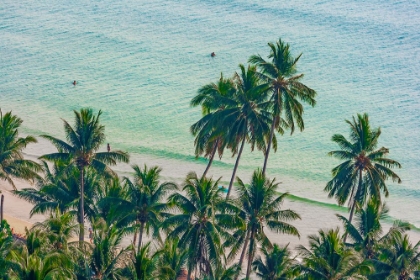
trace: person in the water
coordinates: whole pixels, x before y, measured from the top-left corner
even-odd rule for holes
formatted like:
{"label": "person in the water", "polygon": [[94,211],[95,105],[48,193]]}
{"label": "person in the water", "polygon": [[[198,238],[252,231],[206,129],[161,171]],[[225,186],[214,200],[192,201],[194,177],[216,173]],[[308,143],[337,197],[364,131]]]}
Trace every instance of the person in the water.
{"label": "person in the water", "polygon": [[214,52],[212,52],[211,55],[211,57],[215,57],[216,56]]}
{"label": "person in the water", "polygon": [[72,84],[75,85],[77,84],[76,80],[74,80]]}

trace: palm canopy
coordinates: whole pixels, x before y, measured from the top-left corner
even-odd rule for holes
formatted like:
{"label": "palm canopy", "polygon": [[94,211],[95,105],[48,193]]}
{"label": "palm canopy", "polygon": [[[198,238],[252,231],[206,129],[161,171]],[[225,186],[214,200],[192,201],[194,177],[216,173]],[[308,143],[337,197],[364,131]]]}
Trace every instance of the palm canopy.
{"label": "palm canopy", "polygon": [[[274,135],[275,129],[282,134],[284,126],[290,129],[292,135],[296,125],[302,131],[304,128],[303,114],[304,108],[301,101],[314,107],[316,103],[315,99],[316,91],[310,88],[301,82],[304,74],[297,74],[297,64],[302,54],[294,58],[290,51],[290,46],[280,39],[275,43],[267,43],[270,48],[270,53],[267,61],[259,55],[254,55],[249,58],[249,63],[257,65],[261,79],[265,82],[271,93],[269,97],[271,112],[273,116],[271,124],[271,132],[270,137],[265,154],[265,159],[263,169],[263,173],[265,173],[272,140]],[[276,150],[276,146],[272,147]]]}
{"label": "palm canopy", "polygon": [[63,120],[66,137],[67,142],[48,135],[42,135],[40,136],[48,140],[57,148],[58,152],[44,155],[39,158],[52,161],[60,160],[63,161],[69,161],[70,165],[77,166],[80,171],[80,190],[79,213],[79,219],[80,231],[79,240],[82,246],[84,239],[84,219],[85,215],[84,210],[84,173],[86,167],[91,167],[99,173],[110,177],[116,175],[107,165],[114,165],[118,162],[129,162],[129,157],[127,153],[119,150],[106,152],[97,152],[105,140],[105,136],[104,132],[105,128],[99,121],[102,113],[100,109],[96,117],[93,113],[92,109],[81,109],[80,112],[74,110],[75,118],[75,123],[73,128],[66,120]]}
{"label": "palm canopy", "polygon": [[380,221],[388,217],[389,208],[384,203],[382,204],[373,198],[368,201],[365,207],[359,207],[356,211],[355,215],[356,219],[354,225],[349,222],[349,220],[342,216],[337,214],[338,218],[343,222],[344,228],[353,241],[353,243],[349,245],[362,252],[365,258],[372,259],[377,256],[377,246],[390,238],[396,234],[403,232],[410,229],[409,224],[401,221],[395,221],[394,224],[386,234],[382,237],[383,229]]}
{"label": "palm canopy", "polygon": [[215,153],[218,152],[220,158],[221,158],[227,143],[225,138],[227,129],[225,126],[221,125],[220,119],[216,118],[220,115],[214,113],[224,109],[235,103],[231,101],[235,91],[235,86],[232,80],[233,79],[225,78],[224,78],[222,73],[218,82],[209,84],[204,86],[198,90],[198,94],[192,99],[190,104],[194,107],[200,105],[202,108],[203,117],[198,121],[192,125],[190,129],[195,138],[194,144],[196,148],[194,153],[197,157],[202,154],[206,157],[210,157],[208,165],[203,175],[205,176],[213,160]]}
{"label": "palm canopy", "polygon": [[292,210],[280,210],[285,197],[289,194],[286,193],[279,195],[276,190],[278,186],[274,179],[270,181],[265,176],[261,170],[256,170],[253,174],[250,185],[245,184],[240,178],[237,179],[238,183],[238,199],[236,203],[241,211],[240,216],[244,221],[246,228],[241,228],[234,233],[236,241],[230,254],[229,258],[234,257],[243,243],[243,251],[239,262],[241,266],[245,250],[248,250],[248,260],[247,277],[249,277],[250,269],[257,243],[259,243],[264,247],[269,248],[273,246],[264,231],[264,226],[274,232],[300,236],[298,230],[292,225],[286,222],[295,220],[301,218],[298,214]]}
{"label": "palm canopy", "polygon": [[351,207],[350,222],[351,222],[353,212],[357,203],[364,205],[368,197],[372,196],[381,201],[381,191],[387,197],[389,193],[386,184],[386,180],[390,178],[392,181],[400,183],[401,181],[400,177],[390,169],[396,167],[401,168],[400,162],[387,158],[390,150],[384,147],[377,149],[379,136],[382,134],[380,128],[375,129],[371,128],[368,115],[366,114],[358,114],[357,118],[353,117],[353,121],[345,120],[350,127],[350,140],[347,140],[343,135],[339,134],[333,135],[332,140],[340,146],[341,150],[329,151],[329,155],[344,161],[334,168],[333,167],[332,174],[333,178],[326,184],[325,191],[329,192],[328,197],[335,197],[341,206],[347,201]]}
{"label": "palm canopy", "polygon": [[174,193],[169,197],[169,201],[178,212],[174,214],[168,214],[161,227],[169,232],[168,238],[179,238],[178,246],[181,248],[189,248],[187,252],[187,261],[189,276],[194,269],[198,274],[204,275],[212,273],[214,267],[221,263],[224,258],[224,254],[222,246],[222,238],[229,238],[228,230],[234,228],[238,222],[238,220],[229,209],[228,204],[222,196],[222,191],[218,186],[219,180],[214,181],[205,177],[198,178],[195,173],[189,173],[184,184],[183,193]]}
{"label": "palm canopy", "polygon": [[364,275],[371,273],[371,267],[363,262],[363,258],[354,249],[346,247],[337,228],[326,231],[320,230],[318,235],[309,235],[309,250],[303,246],[299,246],[298,249],[303,257],[302,265],[300,266],[301,274],[297,279],[319,280],[323,279],[328,280],[351,279],[367,279]]}
{"label": "palm canopy", "polygon": [[33,136],[19,137],[19,129],[23,121],[18,117],[9,112],[3,115],[2,111],[0,109],[0,179],[5,180],[12,185],[16,191],[16,187],[13,181],[13,178],[19,178],[31,181],[41,177],[36,173],[41,171],[41,168],[39,164],[31,160],[24,159],[22,152],[23,150],[28,144],[37,142]]}
{"label": "palm canopy", "polygon": [[273,244],[275,245],[271,248],[262,247],[261,251],[264,256],[265,261],[259,256],[253,261],[252,265],[253,269],[256,273],[259,279],[268,280],[285,280],[292,279],[296,274],[297,270],[295,269],[296,265],[295,260],[291,257],[291,253],[287,244],[285,247],[281,247],[277,244]]}
{"label": "palm canopy", "polygon": [[159,237],[160,224],[162,221],[162,217],[161,213],[167,209],[167,204],[164,200],[169,193],[177,189],[176,183],[166,182],[160,183],[160,173],[162,169],[156,166],[148,168],[145,164],[143,170],[137,165],[133,165],[134,175],[134,180],[132,181],[128,178],[125,179],[127,183],[127,196],[124,198],[117,198],[112,201],[119,205],[117,208],[124,220],[128,223],[137,223],[140,227],[138,245],[138,249],[140,249],[144,229],[147,234],[152,233],[154,237]]}

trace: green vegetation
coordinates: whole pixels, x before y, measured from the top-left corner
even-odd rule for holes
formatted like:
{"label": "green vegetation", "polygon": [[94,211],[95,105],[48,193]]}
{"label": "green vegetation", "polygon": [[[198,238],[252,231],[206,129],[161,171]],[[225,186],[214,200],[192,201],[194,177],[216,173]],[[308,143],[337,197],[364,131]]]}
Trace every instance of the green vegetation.
{"label": "green vegetation", "polygon": [[[275,179],[270,179],[265,172],[270,149],[277,149],[276,130],[281,136],[285,131],[304,128],[302,103],[315,106],[315,91],[301,83],[302,74],[297,74],[296,65],[301,55],[294,59],[290,52],[290,46],[280,40],[274,44],[269,44],[271,51],[266,62],[261,56],[251,56],[249,66],[239,65],[239,70],[230,79],[221,75],[219,81],[201,87],[191,102],[191,106],[201,106],[203,116],[190,127],[194,137],[195,155],[208,157],[208,164],[202,176],[190,172],[181,186],[173,182],[162,182],[158,165],[140,167],[134,163],[132,175],[121,178],[109,167],[120,162],[128,162],[129,155],[122,151],[98,152],[105,143],[105,127],[100,122],[101,110],[95,115],[91,109],[75,110],[75,122],[73,126],[64,120],[65,141],[41,134],[57,148],[57,152],[41,156],[38,162],[25,160],[21,152],[27,145],[36,141],[34,137],[19,138],[17,133],[22,121],[10,112],[0,115],[0,177],[14,186],[12,178],[19,178],[36,182],[34,187],[13,191],[14,194],[32,203],[31,215],[41,213],[50,216],[44,222],[35,224],[23,237],[14,234],[5,220],[0,223],[0,279],[160,279],[164,280],[189,279],[225,280],[234,279],[396,279],[401,280],[420,279],[420,242],[411,244],[406,233],[412,227],[407,223],[397,220],[385,235],[380,222],[387,218],[388,209],[383,200],[389,193],[385,183],[389,179],[399,182],[400,178],[391,169],[401,164],[388,158],[389,149],[377,147],[381,129],[371,129],[367,113],[347,122],[351,128],[349,141],[343,135],[334,135],[332,139],[341,148],[328,154],[345,161],[332,170],[332,179],[324,189],[339,202],[333,209],[342,212],[347,209],[340,205],[349,202],[350,218],[336,215],[343,224],[344,232],[337,229],[322,229],[315,235],[309,236],[309,247],[291,248],[272,243],[266,234],[268,230],[278,234],[301,236],[293,222],[301,217],[293,209],[282,209],[284,199],[310,201],[280,191]],[[216,179],[205,177],[216,154],[221,158],[229,150],[236,160],[227,192],[219,187],[221,178]],[[246,145],[263,152],[265,157],[262,167],[256,167],[248,182],[236,177],[241,155]],[[89,242],[83,239],[89,226]],[[131,244],[124,243],[128,238],[132,238]]]}

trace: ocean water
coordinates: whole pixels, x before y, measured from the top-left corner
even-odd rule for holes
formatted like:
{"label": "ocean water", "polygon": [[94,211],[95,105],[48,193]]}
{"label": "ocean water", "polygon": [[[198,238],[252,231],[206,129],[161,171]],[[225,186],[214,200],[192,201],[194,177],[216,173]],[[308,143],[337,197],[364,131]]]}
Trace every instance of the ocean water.
{"label": "ocean water", "polygon": [[[203,1],[181,0],[176,1],[154,0],[89,1],[75,0],[70,2],[56,1],[1,0],[0,9],[0,107],[3,112],[11,110],[23,119],[23,133],[35,135],[48,134],[63,138],[62,119],[73,121],[73,110],[88,107],[103,111],[102,120],[106,127],[107,140],[112,147],[128,151],[132,156],[132,164],[161,165],[165,179],[181,180],[190,171],[203,172],[207,161],[194,158],[194,144],[188,127],[201,117],[200,108],[190,108],[189,102],[201,86],[218,80],[220,73],[230,76],[255,53],[267,57],[269,50],[267,44],[281,38],[290,44],[294,55],[303,54],[298,65],[298,71],[305,74],[304,83],[318,92],[316,108],[305,107],[305,131],[278,138],[279,150],[270,156],[268,175],[281,183],[279,189],[310,200],[334,203],[323,190],[337,161],[327,156],[328,152],[337,148],[330,137],[337,132],[348,136],[348,127],[345,121],[358,113],[368,113],[373,126],[382,128],[380,144],[390,149],[390,157],[400,162],[404,168],[396,171],[404,181],[400,184],[389,183],[390,196],[386,199],[393,219],[404,219],[420,227],[420,140],[420,32],[420,3],[416,1],[365,1],[351,0],[323,1],[237,0]],[[238,176],[247,182],[255,169],[262,166],[263,157],[260,151],[251,152],[248,145],[239,166]],[[209,174],[227,183],[235,160],[227,150],[222,160],[215,163]],[[28,156],[36,157],[52,149],[48,143],[42,141],[26,150]],[[119,165],[117,171],[130,173],[129,165]],[[210,58],[210,52],[216,52],[216,57]]]}

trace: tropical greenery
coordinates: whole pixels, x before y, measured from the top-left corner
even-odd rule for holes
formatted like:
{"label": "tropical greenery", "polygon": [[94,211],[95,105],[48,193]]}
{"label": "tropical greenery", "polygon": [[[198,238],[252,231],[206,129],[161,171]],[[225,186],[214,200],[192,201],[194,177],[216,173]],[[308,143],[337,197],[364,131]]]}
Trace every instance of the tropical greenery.
{"label": "tropical greenery", "polygon": [[[129,154],[119,150],[105,151],[105,128],[100,119],[101,113],[85,108],[74,112],[75,121],[73,126],[64,120],[65,140],[41,134],[57,148],[56,152],[43,155],[35,162],[23,158],[23,148],[36,141],[31,135],[21,139],[18,134],[22,120],[10,112],[0,115],[0,177],[14,186],[14,178],[29,180],[34,186],[14,190],[13,194],[33,204],[30,215],[43,214],[46,218],[20,235],[13,232],[6,220],[0,222],[0,279],[160,279],[164,280],[191,279],[223,280],[244,279],[399,279],[420,279],[420,241],[412,243],[407,234],[412,227],[404,221],[397,221],[386,231],[383,222],[390,212],[384,201],[389,194],[387,179],[400,182],[401,178],[391,169],[402,166],[396,161],[388,158],[389,150],[379,146],[380,128],[371,129],[368,114],[359,114],[350,121],[350,139],[336,133],[332,139],[340,148],[328,154],[343,162],[332,170],[332,178],[324,189],[341,204],[349,203],[350,218],[338,215],[337,224],[342,223],[342,229],[320,229],[317,234],[308,236],[309,243],[293,248],[286,241],[275,244],[268,233],[301,237],[296,221],[302,218],[297,211],[283,205],[288,196],[276,179],[267,176],[266,168],[270,149],[277,149],[277,136],[287,130],[304,129],[303,104],[314,106],[316,92],[302,83],[303,74],[297,74],[296,64],[302,55],[292,56],[289,44],[280,41],[268,44],[271,50],[267,61],[260,56],[251,56],[248,66],[241,65],[229,79],[221,74],[219,80],[201,87],[189,105],[202,107],[202,117],[189,128],[194,137],[195,155],[209,159],[202,176],[190,171],[183,182],[173,182],[162,176],[162,169],[157,166],[133,164],[130,174],[119,175],[109,167],[129,161]],[[222,178],[207,176],[216,154],[221,158],[227,150],[236,156],[227,194],[221,186]],[[246,146],[264,153],[264,164],[250,172],[247,182],[236,176],[242,154]],[[89,241],[83,240],[89,227]]]}

